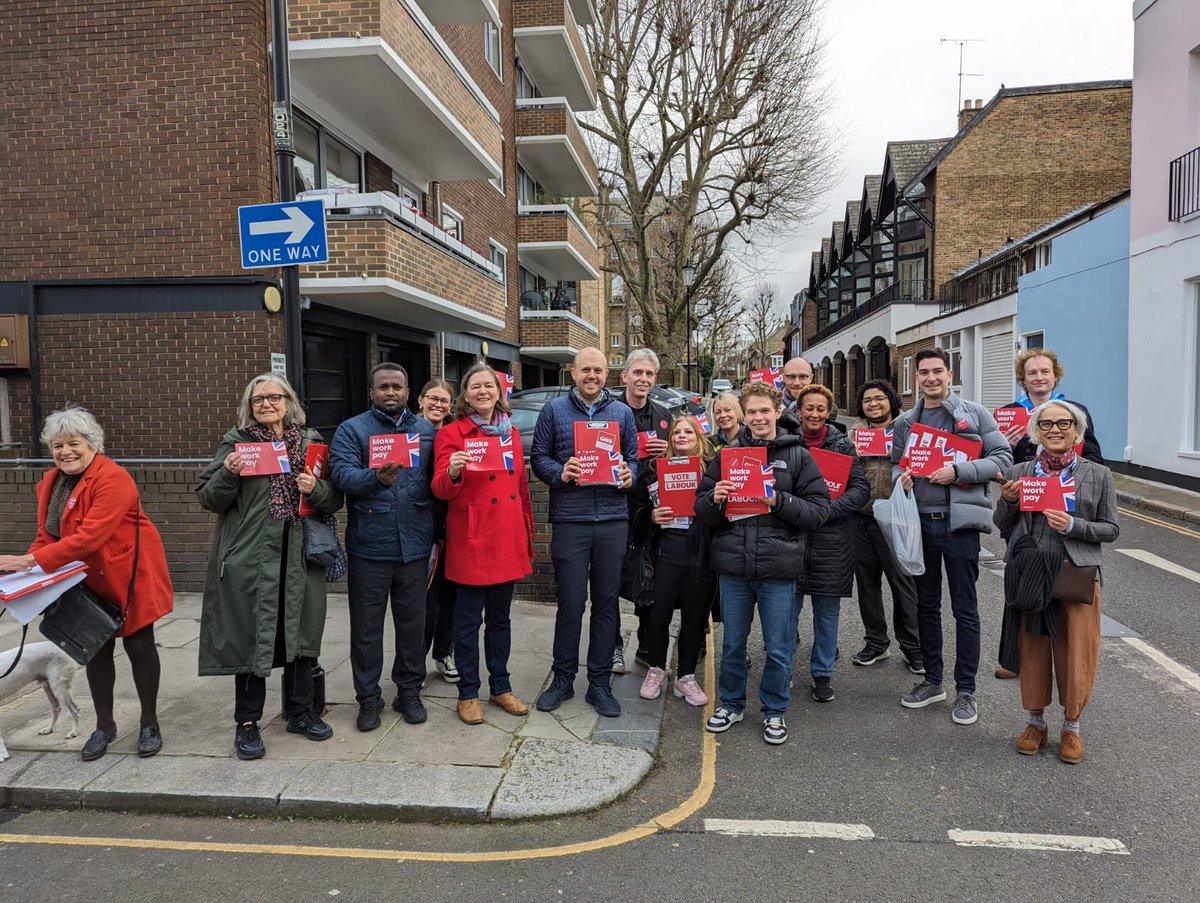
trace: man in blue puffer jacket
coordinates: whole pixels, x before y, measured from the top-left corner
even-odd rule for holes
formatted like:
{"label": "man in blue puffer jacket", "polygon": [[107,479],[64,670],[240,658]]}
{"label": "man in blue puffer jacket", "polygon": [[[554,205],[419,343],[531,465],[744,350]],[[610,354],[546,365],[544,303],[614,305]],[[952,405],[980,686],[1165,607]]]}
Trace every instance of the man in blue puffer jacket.
{"label": "man in blue puffer jacket", "polygon": [[[573,684],[578,668],[582,621],[590,584],[592,606],[589,633],[587,702],[602,716],[617,717],[621,708],[609,688],[619,612],[619,587],[628,534],[628,493],[638,473],[636,427],[632,411],[604,389],[608,363],[599,348],[585,348],[576,355],[571,373],[576,385],[568,394],[551,400],[538,415],[530,458],[535,475],[549,486],[549,512],[553,530],[551,549],[557,587],[558,607],[554,635],[553,680],[535,703],[540,711],[553,711],[574,694]],[[618,470],[619,485],[579,486],[580,464],[575,448],[574,428],[576,422],[606,421],[618,424],[623,461]]]}
{"label": "man in blue puffer jacket", "polygon": [[[384,361],[369,373],[371,409],[342,423],[335,432],[330,452],[331,482],[346,495],[348,506],[346,540],[351,640],[351,667],[359,709],[357,728],[363,732],[379,728],[382,697],[379,683],[383,664],[383,631],[390,594],[396,653],[391,676],[398,689],[392,706],[410,724],[425,722],[427,714],[419,696],[425,676],[424,618],[429,556],[433,542],[431,479],[434,428],[406,408],[410,390],[407,372],[398,364]],[[385,465],[381,468],[369,468],[371,436],[419,434],[419,459],[416,466]]]}

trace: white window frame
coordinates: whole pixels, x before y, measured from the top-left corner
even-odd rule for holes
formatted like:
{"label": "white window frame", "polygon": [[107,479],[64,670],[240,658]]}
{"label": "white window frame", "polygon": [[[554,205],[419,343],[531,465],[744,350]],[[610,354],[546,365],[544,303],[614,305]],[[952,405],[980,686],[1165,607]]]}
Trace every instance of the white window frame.
{"label": "white window frame", "polygon": [[962,332],[956,331],[938,336],[937,346],[947,353],[950,359],[949,368],[953,375],[953,381],[950,389],[956,394],[961,394],[962,388]]}
{"label": "white window frame", "polygon": [[782,354],[772,354],[770,357],[770,367],[777,369],[782,367],[784,362]]}
{"label": "white window frame", "polygon": [[1053,263],[1053,240],[1048,240],[1035,245],[1035,269],[1040,269]]}
{"label": "white window frame", "polygon": [[[1044,349],[1046,347],[1045,342],[1045,334],[1044,329],[1032,332],[1022,334],[1021,339],[1021,350],[1029,350],[1032,348]],[[1034,346],[1030,345],[1030,339],[1035,337],[1041,337],[1041,344]]]}
{"label": "white window frame", "polygon": [[450,235],[451,229],[447,228],[447,220],[454,220],[457,224],[456,235],[452,236],[460,242],[465,243],[465,218],[453,208],[443,202],[440,227]]}
{"label": "white window frame", "polygon": [[620,334],[615,334],[611,336],[611,348],[621,348],[621,338],[622,338]]}
{"label": "white window frame", "polygon": [[503,82],[503,60],[502,33],[500,29],[494,22],[487,21],[484,28],[484,48],[485,58],[498,78]]}
{"label": "white window frame", "polygon": [[499,177],[488,180],[494,189],[502,196],[506,195],[505,185],[506,149],[507,148],[502,138],[501,162],[501,171]]}
{"label": "white window frame", "polygon": [[423,214],[422,199],[425,192],[403,176],[393,170],[392,175],[392,180],[395,192],[402,202],[407,200],[415,205],[415,209],[419,214]]}
{"label": "white window frame", "polygon": [[912,372],[913,356],[905,356],[902,362],[902,395],[911,395],[913,392]]}
{"label": "white window frame", "polygon": [[489,256],[492,263],[500,267],[501,271],[501,280],[507,285],[507,272],[508,252],[506,248],[493,240],[489,242],[490,253]]}

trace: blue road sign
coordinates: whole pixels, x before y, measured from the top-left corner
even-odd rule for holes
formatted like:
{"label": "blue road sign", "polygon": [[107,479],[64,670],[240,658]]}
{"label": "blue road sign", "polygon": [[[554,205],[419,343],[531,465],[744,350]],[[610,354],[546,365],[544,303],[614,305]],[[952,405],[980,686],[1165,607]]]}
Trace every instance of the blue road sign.
{"label": "blue road sign", "polygon": [[328,262],[329,258],[324,205],[319,199],[239,207],[239,226],[243,268],[266,268]]}

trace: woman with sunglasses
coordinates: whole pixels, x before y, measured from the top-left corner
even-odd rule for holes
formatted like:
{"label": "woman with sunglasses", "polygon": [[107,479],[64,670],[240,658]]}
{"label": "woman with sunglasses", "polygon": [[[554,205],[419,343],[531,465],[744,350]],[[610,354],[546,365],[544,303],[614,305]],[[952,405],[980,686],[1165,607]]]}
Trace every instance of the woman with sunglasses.
{"label": "woman with sunglasses", "polygon": [[[999,663],[1018,674],[1027,724],[1015,743],[1019,754],[1036,755],[1048,740],[1044,709],[1050,704],[1055,680],[1064,714],[1058,757],[1064,762],[1077,765],[1084,758],[1079,722],[1094,685],[1100,647],[1100,573],[1103,543],[1115,541],[1119,535],[1116,488],[1109,468],[1077,455],[1075,447],[1087,429],[1086,414],[1074,403],[1061,400],[1047,402],[1033,409],[1027,435],[1038,449],[1035,459],[1013,465],[994,514],[994,523],[1007,534],[1004,612]],[[1062,503],[1042,512],[1020,510],[1021,479],[1035,477],[1059,482]],[[1057,573],[1068,563],[1078,569],[1096,567],[1096,581],[1088,598],[1070,600],[1054,596]]]}

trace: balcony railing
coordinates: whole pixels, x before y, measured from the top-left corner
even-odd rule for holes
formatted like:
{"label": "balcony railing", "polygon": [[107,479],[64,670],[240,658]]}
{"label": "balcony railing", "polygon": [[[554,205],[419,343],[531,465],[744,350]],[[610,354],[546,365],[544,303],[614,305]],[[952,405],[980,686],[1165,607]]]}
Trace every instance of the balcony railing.
{"label": "balcony railing", "polygon": [[862,304],[817,331],[807,342],[810,346],[840,332],[852,324],[893,303],[926,303],[934,300],[933,283],[928,280],[900,280],[892,283]]}
{"label": "balcony railing", "polygon": [[949,282],[942,285],[940,292],[940,313],[944,314],[986,303],[992,300],[1013,294],[1018,290],[1019,270],[1015,261],[1001,270],[994,270],[980,278],[969,279],[963,282]]}
{"label": "balcony railing", "polygon": [[1177,222],[1195,213],[1200,210],[1200,146],[1169,163],[1169,182],[1168,217],[1170,221]]}

